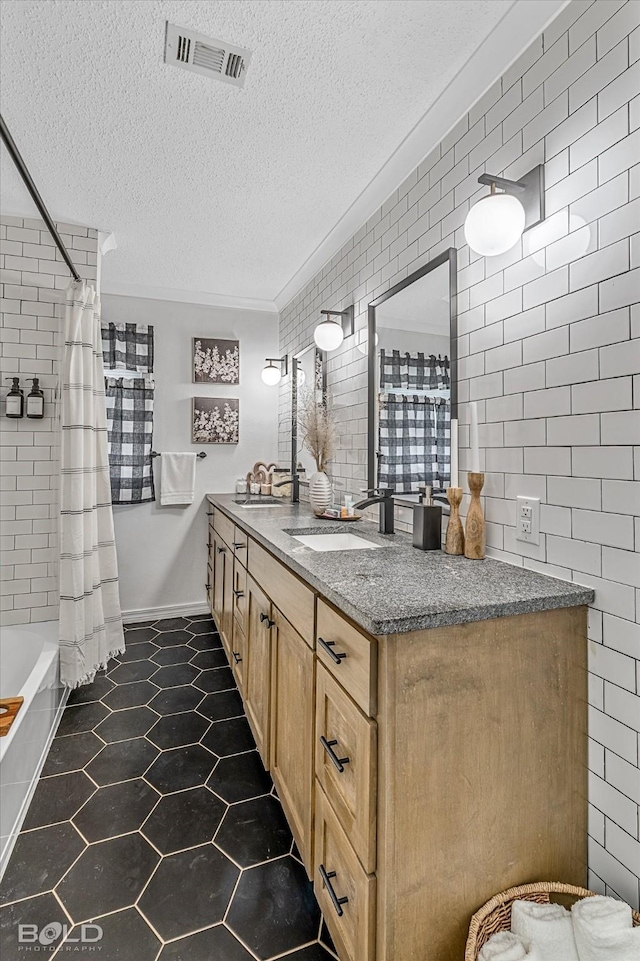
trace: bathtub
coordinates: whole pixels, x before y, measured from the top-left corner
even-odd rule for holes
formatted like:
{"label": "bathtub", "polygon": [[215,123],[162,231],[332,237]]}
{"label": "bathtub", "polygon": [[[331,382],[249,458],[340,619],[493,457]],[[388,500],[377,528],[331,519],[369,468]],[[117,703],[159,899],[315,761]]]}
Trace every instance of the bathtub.
{"label": "bathtub", "polygon": [[67,697],[67,692],[59,681],[59,656],[58,621],[5,627],[0,632],[0,698],[23,696],[24,701],[7,735],[0,738],[0,878],[4,871],[29,804]]}

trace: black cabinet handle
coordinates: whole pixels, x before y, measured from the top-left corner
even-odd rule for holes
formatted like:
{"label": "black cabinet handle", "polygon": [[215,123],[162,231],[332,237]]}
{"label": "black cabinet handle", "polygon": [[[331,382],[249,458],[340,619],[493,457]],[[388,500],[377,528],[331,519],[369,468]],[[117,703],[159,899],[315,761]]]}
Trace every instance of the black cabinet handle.
{"label": "black cabinet handle", "polygon": [[339,773],[344,773],[344,764],[348,764],[350,759],[347,757],[343,758],[339,758],[332,748],[339,743],[336,739],[328,741],[323,735],[319,739],[322,746]]}
{"label": "black cabinet handle", "polygon": [[210,592],[211,587],[210,583],[206,583],[205,587],[208,594],[209,590]]}
{"label": "black cabinet handle", "polygon": [[262,623],[266,622],[269,629],[275,625],[275,621],[271,620],[268,615],[262,612],[260,615],[260,622]]}
{"label": "black cabinet handle", "polygon": [[343,652],[338,653],[333,650],[333,646],[335,645],[336,641],[325,641],[322,637],[318,637],[318,643],[338,666],[343,659],[347,657],[347,654]]}
{"label": "black cabinet handle", "polygon": [[242,657],[239,654],[239,652],[232,651],[232,654],[234,658],[236,664],[240,663],[242,661]]}
{"label": "black cabinet handle", "polygon": [[244,597],[244,591],[233,589],[233,593],[237,599]]}
{"label": "black cabinet handle", "polygon": [[233,545],[234,549],[239,549],[248,547],[246,546],[248,545],[244,542],[233,542]]}
{"label": "black cabinet handle", "polygon": [[338,916],[342,917],[344,913],[341,905],[348,903],[349,898],[345,897],[339,898],[336,894],[330,880],[336,877],[336,872],[327,872],[323,864],[319,864],[319,872],[322,879],[323,885],[327,890],[334,907]]}
{"label": "black cabinet handle", "polygon": [[226,552],[226,548],[224,547],[217,546],[216,549],[217,553],[220,554],[224,553]]}

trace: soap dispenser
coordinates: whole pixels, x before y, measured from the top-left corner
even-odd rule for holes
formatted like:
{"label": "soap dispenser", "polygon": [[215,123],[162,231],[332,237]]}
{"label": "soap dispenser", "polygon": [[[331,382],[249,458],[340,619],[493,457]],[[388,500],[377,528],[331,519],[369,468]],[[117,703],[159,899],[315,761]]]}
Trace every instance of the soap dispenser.
{"label": "soap dispenser", "polygon": [[19,382],[19,378],[14,376],[5,379],[12,380],[12,386],[6,398],[6,416],[10,418],[22,418],[24,414],[24,396],[23,391],[20,387]]}
{"label": "soap dispenser", "polygon": [[425,551],[441,550],[442,507],[434,503],[432,496],[432,489],[429,485],[420,489],[419,503],[414,507],[413,518],[413,546]]}
{"label": "soap dispenser", "polygon": [[27,396],[26,403],[26,413],[28,418],[41,419],[44,415],[44,396],[43,392],[39,387],[39,377],[27,378],[31,380],[33,385],[31,390]]}

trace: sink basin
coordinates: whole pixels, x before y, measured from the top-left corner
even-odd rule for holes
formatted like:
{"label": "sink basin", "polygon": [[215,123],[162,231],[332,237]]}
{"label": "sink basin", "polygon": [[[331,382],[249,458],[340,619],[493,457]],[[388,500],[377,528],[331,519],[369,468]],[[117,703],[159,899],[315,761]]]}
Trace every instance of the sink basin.
{"label": "sink basin", "polygon": [[378,549],[381,545],[376,544],[350,533],[320,533],[311,535],[293,535],[296,540],[315,551],[323,552],[334,551],[369,549]]}
{"label": "sink basin", "polygon": [[260,499],[248,500],[245,498],[233,501],[244,509],[265,507],[282,506],[283,504],[288,502],[280,498],[276,498],[269,496],[261,496]]}

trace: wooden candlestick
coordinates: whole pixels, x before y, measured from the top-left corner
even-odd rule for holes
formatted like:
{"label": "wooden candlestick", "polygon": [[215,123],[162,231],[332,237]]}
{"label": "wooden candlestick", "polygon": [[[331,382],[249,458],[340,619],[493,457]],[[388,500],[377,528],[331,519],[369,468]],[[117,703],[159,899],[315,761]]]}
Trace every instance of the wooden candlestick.
{"label": "wooden candlestick", "polygon": [[464,555],[470,559],[483,559],[485,555],[485,523],[480,498],[480,494],[484,484],[484,473],[476,472],[469,472],[467,476],[469,489],[471,493],[471,500],[466,519],[465,542]]}
{"label": "wooden candlestick", "polygon": [[458,487],[451,487],[446,490],[446,494],[450,507],[450,513],[446,531],[445,548],[446,553],[452,555],[463,555],[465,547],[465,541],[463,528],[459,513],[459,509],[463,494],[462,488]]}

